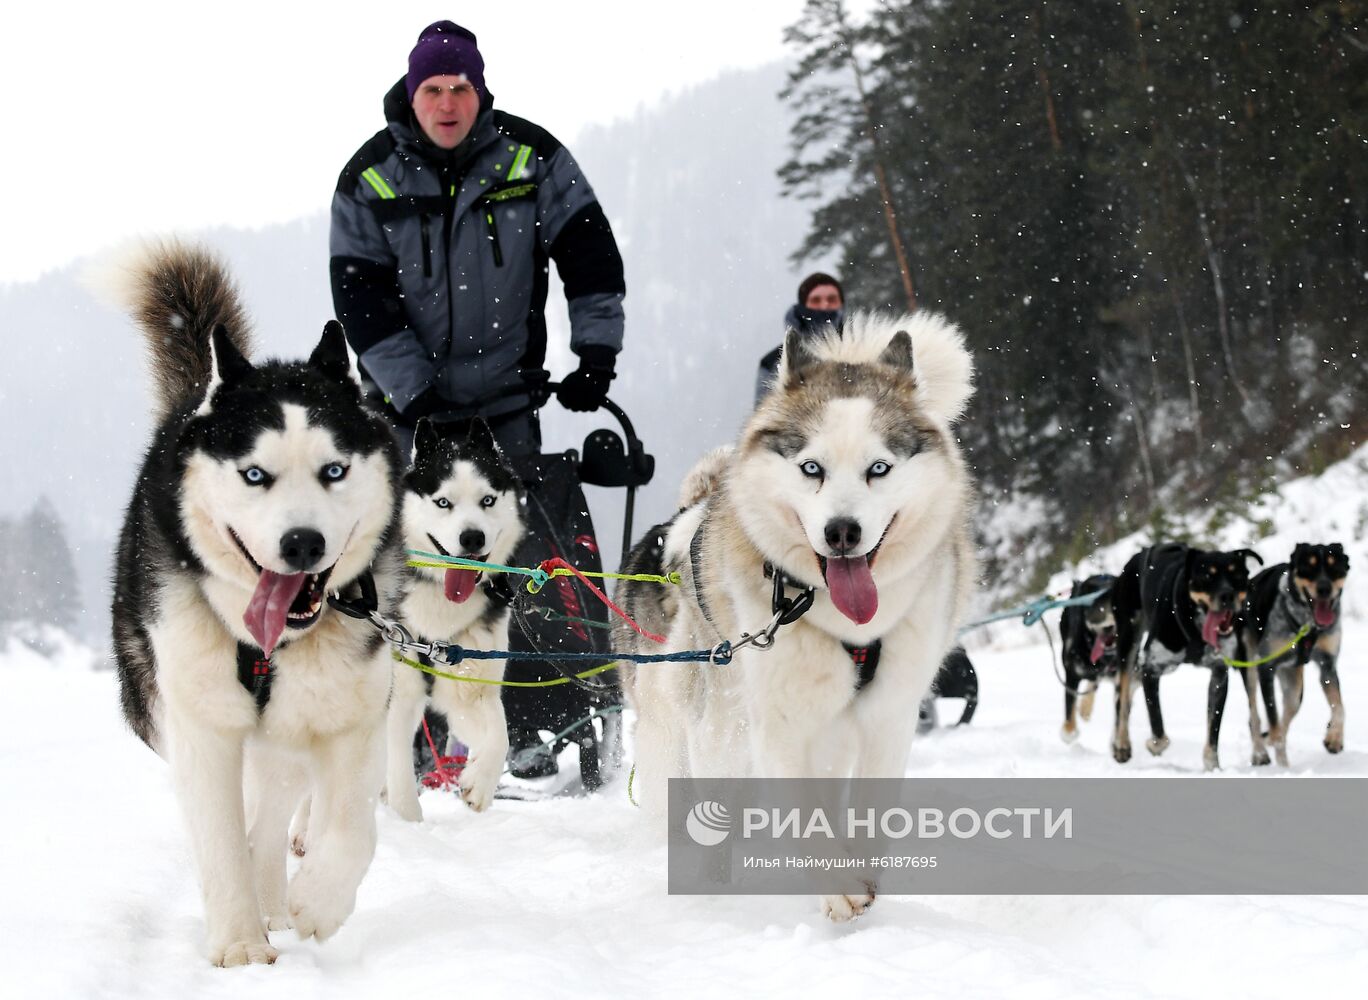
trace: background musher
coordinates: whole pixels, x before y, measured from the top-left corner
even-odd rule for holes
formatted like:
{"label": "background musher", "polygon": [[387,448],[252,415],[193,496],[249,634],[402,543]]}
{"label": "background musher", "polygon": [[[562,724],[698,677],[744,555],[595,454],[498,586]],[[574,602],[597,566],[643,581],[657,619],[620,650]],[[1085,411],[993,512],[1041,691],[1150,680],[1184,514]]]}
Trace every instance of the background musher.
{"label": "background musher", "polygon": [[[837,278],[822,272],[816,272],[803,279],[798,289],[797,301],[785,312],[783,334],[791,329],[806,335],[815,335],[831,327],[841,330],[844,320],[844,290]],[[755,392],[756,405],[768,394],[776,379],[782,348],[782,342],[762,357],[758,367]]]}
{"label": "background musher", "polygon": [[[448,20],[424,28],[408,58],[408,72],[384,96],[385,127],[354,153],[339,177],[331,208],[330,269],[334,304],[371,395],[381,399],[407,456],[418,419],[482,415],[509,457],[536,456],[542,444],[537,409],[546,402],[546,320],[549,262],[554,262],[563,284],[577,369],[562,379],[557,400],[571,411],[595,411],[606,397],[623,339],[625,285],[622,259],[606,216],[569,150],[537,125],[494,108],[475,34]],[[518,726],[510,713],[510,739],[515,753],[541,743],[533,725]],[[445,720],[429,716],[439,747],[445,741]],[[554,757],[538,766],[554,770]]]}

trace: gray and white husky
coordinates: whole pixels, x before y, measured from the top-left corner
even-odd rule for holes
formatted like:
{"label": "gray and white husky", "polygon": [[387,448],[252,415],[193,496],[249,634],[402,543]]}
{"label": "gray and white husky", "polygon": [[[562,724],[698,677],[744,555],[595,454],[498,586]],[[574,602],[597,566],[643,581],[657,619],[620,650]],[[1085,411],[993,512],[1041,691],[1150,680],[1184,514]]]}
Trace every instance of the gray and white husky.
{"label": "gray and white husky", "polygon": [[[803,587],[816,591],[810,612],[779,631],[772,651],[741,648],[729,667],[658,665],[636,669],[623,682],[637,717],[636,780],[648,807],[663,812],[669,777],[902,777],[918,719],[918,707],[952,643],[976,573],[968,526],[973,488],[950,429],[972,392],[972,364],[956,328],[933,314],[899,317],[854,316],[843,333],[815,341],[788,335],[776,388],[751,416],[734,451],[711,454],[692,472],[682,500],[702,491],[703,498],[679,513],[663,534],[654,530],[629,560],[629,571],[642,570],[656,551],[661,570],[679,572],[684,582],[678,601],[654,602],[633,583],[623,589],[628,606],[668,617],[668,649],[702,649],[764,627],[772,619],[772,576],[782,574],[791,595]],[[823,896],[823,912],[838,921],[860,914],[873,900],[873,888],[863,896]]]}
{"label": "gray and white husky", "polygon": [[[339,323],[329,322],[307,362],[249,362],[249,332],[234,286],[217,259],[200,249],[169,243],[148,248],[123,271],[118,292],[142,329],[158,393],[158,424],[128,507],[116,557],[113,632],[125,715],[133,731],[168,762],[186,822],[204,897],[209,957],[217,966],[275,961],[266,931],[293,927],[301,937],[328,938],[348,917],[376,846],[375,793],[382,779],[385,711],[391,687],[391,662],[374,629],[331,608],[325,597],[375,585],[380,611],[387,612],[399,579],[398,456],[387,424],[364,405]],[[287,830],[291,813],[312,786],[316,823],[309,855],[286,887]]]}
{"label": "gray and white husky", "polygon": [[[479,420],[453,433],[453,425],[420,421],[415,436],[413,466],[404,478],[403,531],[407,548],[487,562],[506,563],[525,534],[523,485],[502,455],[487,425]],[[437,677],[398,663],[388,722],[387,802],[403,817],[415,821],[422,818],[412,766],[412,741],[426,703],[447,715],[452,730],[469,748],[469,758],[459,777],[462,799],[478,812],[491,803],[509,747],[500,686],[477,681],[501,681],[506,667],[503,660],[470,660],[442,671],[476,679],[468,682]],[[472,569],[415,567],[408,570],[400,607],[400,616],[409,629],[426,640],[440,640],[476,650],[506,647],[512,590],[507,579]]]}

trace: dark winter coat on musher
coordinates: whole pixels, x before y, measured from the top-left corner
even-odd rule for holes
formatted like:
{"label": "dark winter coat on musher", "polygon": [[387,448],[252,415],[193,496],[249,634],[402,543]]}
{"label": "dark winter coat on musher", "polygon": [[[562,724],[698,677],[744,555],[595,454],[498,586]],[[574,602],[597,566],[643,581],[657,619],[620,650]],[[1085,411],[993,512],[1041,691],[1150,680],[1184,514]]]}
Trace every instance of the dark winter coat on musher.
{"label": "dark winter coat on musher", "polygon": [[333,199],[330,245],[334,303],[365,375],[378,386],[401,426],[432,413],[478,405],[508,451],[536,451],[538,444],[499,434],[499,419],[529,409],[529,396],[489,400],[501,390],[545,378],[548,261],[554,261],[564,285],[571,327],[571,347],[582,365],[611,369],[623,342],[623,264],[607,220],[591,188],[567,149],[541,127],[493,108],[486,92],[472,132],[454,149],[441,149],[416,124],[403,78],[384,97],[387,126],[357,151],[341,174]]}

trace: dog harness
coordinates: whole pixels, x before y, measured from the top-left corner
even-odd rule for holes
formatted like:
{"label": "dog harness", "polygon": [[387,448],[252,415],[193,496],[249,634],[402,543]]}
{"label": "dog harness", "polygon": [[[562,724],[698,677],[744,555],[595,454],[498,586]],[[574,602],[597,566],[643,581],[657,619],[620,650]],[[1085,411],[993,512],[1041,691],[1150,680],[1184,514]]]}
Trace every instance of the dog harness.
{"label": "dog harness", "polygon": [[882,642],[877,639],[870,644],[863,646],[855,646],[843,642],[842,646],[851,658],[857,672],[855,687],[857,693],[869,684],[874,679],[880,659]]}
{"label": "dog harness", "polygon": [[269,700],[273,675],[273,668],[269,657],[259,648],[243,642],[237,642],[237,673],[240,684],[253,696],[259,715],[263,713]]}

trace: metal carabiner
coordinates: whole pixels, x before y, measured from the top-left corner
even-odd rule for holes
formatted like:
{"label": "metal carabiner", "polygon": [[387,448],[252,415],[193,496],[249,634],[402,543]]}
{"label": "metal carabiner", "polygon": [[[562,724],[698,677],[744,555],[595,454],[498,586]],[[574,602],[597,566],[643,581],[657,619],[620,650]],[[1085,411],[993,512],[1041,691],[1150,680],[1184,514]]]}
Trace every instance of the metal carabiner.
{"label": "metal carabiner", "polygon": [[383,638],[391,644],[405,650],[409,649],[415,644],[415,639],[402,623],[384,618],[376,613],[372,613],[372,621],[380,630]]}

